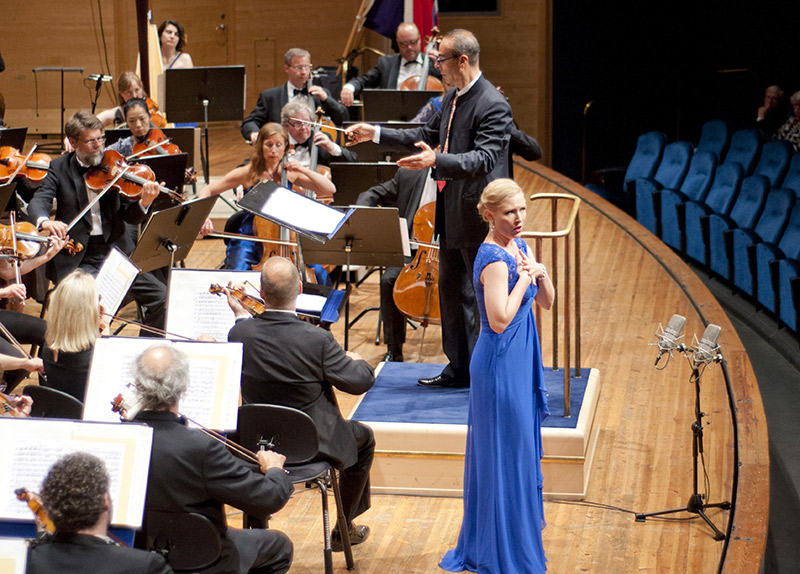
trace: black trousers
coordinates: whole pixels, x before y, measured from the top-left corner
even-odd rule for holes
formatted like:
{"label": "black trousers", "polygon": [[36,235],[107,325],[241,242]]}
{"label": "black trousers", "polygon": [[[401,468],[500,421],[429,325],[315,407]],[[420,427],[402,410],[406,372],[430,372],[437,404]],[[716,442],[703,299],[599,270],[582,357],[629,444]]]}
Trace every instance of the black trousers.
{"label": "black trousers", "polygon": [[439,295],[442,325],[442,340],[443,350],[449,362],[441,374],[447,378],[454,378],[465,383],[469,383],[469,365],[471,356],[480,328],[480,319],[472,281],[472,271],[478,248],[476,246],[457,249],[450,249],[441,248],[439,254]]}
{"label": "black trousers", "polygon": [[355,421],[349,421],[353,429],[357,444],[357,460],[355,464],[340,471],[340,487],[344,517],[349,525],[355,517],[360,515],[370,508],[371,504],[370,493],[370,481],[369,476],[374,456],[375,443],[373,433],[370,427]]}
{"label": "black trousers", "polygon": [[387,267],[382,274],[380,284],[380,306],[383,323],[384,341],[390,350],[401,350],[406,338],[406,319],[398,309],[394,302],[393,295],[393,289],[402,267]]}
{"label": "black trousers", "polygon": [[242,530],[229,528],[225,534],[235,544],[239,557],[239,574],[283,574],[289,570],[293,557],[293,545],[289,538],[283,533],[275,530],[255,529],[248,529]]}

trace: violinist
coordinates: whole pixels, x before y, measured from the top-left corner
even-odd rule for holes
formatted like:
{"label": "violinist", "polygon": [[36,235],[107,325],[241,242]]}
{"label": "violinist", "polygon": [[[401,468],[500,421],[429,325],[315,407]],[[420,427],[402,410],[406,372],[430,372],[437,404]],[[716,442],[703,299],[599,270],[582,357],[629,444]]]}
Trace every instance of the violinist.
{"label": "violinist", "polygon": [[[356,204],[369,206],[398,207],[400,217],[404,217],[408,226],[409,237],[412,237],[412,223],[419,207],[436,200],[436,183],[430,176],[430,170],[413,171],[400,168],[392,179],[375,186],[359,194]],[[380,307],[383,323],[384,335],[387,351],[382,360],[386,362],[403,362],[403,346],[406,336],[406,317],[398,310],[393,297],[393,289],[402,267],[388,267],[382,272],[380,284]],[[408,264],[412,258],[408,257],[404,263]]]}
{"label": "violinist", "polygon": [[120,103],[117,107],[100,112],[97,116],[105,128],[118,125],[125,123],[125,117],[123,111],[123,105],[132,98],[145,98],[147,94],[145,93],[143,85],[140,79],[134,72],[128,71],[121,73],[118,79],[118,91],[120,99]]}
{"label": "violinist", "polygon": [[[249,163],[236,168],[199,191],[198,197],[207,197],[241,186],[248,190],[261,181],[281,182],[282,163],[288,144],[288,137],[283,127],[275,123],[266,123],[260,130]],[[310,170],[293,159],[288,159],[282,164],[287,176],[289,189],[294,184],[315,192],[320,197],[332,197],[336,189],[331,181],[324,176]],[[248,270],[262,259],[262,246],[258,243],[235,239],[231,239],[227,247],[225,268],[231,269]],[[226,228],[243,235],[253,235],[254,216],[243,211],[233,215]],[[213,223],[208,219],[201,230],[204,235],[213,232]]]}
{"label": "violinist", "polygon": [[349,119],[349,112],[345,107],[334,99],[326,89],[312,84],[311,73],[310,55],[308,51],[294,47],[284,54],[284,67],[287,77],[287,83],[265,90],[260,93],[256,107],[242,122],[241,133],[247,142],[254,143],[262,126],[270,122],[279,123],[282,109],[288,102],[298,100],[304,101],[314,109],[320,106],[336,125],[341,126],[343,122]]}
{"label": "violinist", "polygon": [[[109,252],[115,246],[128,255],[134,250],[134,240],[126,230],[126,224],[137,225],[144,220],[153,201],[159,194],[159,183],[149,181],[143,184],[140,199],[131,200],[113,188],[105,193],[80,220],[74,221],[95,196],[95,192],[89,189],[84,178],[90,167],[102,165],[105,149],[102,122],[88,111],[82,110],[73,115],[65,126],[65,132],[75,150],[52,161],[46,177],[30,202],[28,211],[30,219],[39,229],[61,238],[66,236],[70,227],[69,235],[86,248],[72,257],[63,252],[56,255],[47,265],[47,275],[56,285],[77,267],[96,275]],[[131,288],[131,294],[142,309],[145,325],[163,329],[165,312],[166,285],[150,272],[138,275]],[[51,221],[49,213],[56,202],[56,217]]]}
{"label": "violinist", "polygon": [[158,36],[160,41],[163,70],[186,68],[193,68],[194,66],[191,56],[183,50],[187,42],[187,37],[182,25],[176,21],[172,20],[165,20],[158,28]]}
{"label": "violinist", "polygon": [[[344,85],[341,94],[341,101],[346,106],[352,106],[355,97],[365,88],[398,89],[408,77],[421,74],[423,61],[421,53],[421,39],[419,30],[413,22],[403,22],[397,28],[396,37],[399,53],[380,57],[376,66],[363,75],[355,78]],[[428,61],[429,68],[428,74],[437,78],[441,77],[440,72],[434,68],[433,59]]]}
{"label": "violinist", "polygon": [[357,154],[351,150],[342,147],[337,144],[326,134],[320,131],[316,133],[312,139],[313,126],[305,122],[314,121],[314,113],[306,102],[294,101],[286,104],[281,111],[281,122],[289,137],[289,144],[294,150],[293,159],[305,166],[310,166],[312,144],[318,147],[318,165],[329,166],[332,161],[346,161],[350,162],[357,161]]}
{"label": "violinist", "polygon": [[[108,148],[117,151],[121,154],[126,157],[133,155],[136,144],[148,141],[148,138],[154,130],[151,120],[151,113],[145,100],[141,98],[130,98],[122,107],[123,113],[126,125],[131,132],[131,136],[123,138],[108,146]],[[175,146],[175,144],[165,144],[164,147],[173,146],[169,150],[156,147],[152,150],[154,154],[163,155],[169,154]],[[155,133],[161,133],[160,130],[155,129]]]}

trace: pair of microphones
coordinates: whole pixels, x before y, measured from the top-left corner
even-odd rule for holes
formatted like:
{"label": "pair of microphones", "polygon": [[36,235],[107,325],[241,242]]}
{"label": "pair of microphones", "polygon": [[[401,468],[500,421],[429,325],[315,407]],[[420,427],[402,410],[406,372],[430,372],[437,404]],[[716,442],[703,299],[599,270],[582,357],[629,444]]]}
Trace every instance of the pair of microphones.
{"label": "pair of microphones", "polygon": [[707,326],[699,342],[689,347],[680,342],[686,320],[684,316],[674,314],[670,319],[666,327],[659,326],[660,333],[656,333],[658,339],[655,344],[659,350],[655,363],[656,367],[664,354],[672,355],[674,351],[681,353],[691,353],[694,367],[698,369],[701,364],[707,366],[713,362],[719,362],[722,358],[718,352],[719,348],[718,342],[721,332],[721,328],[713,323]]}

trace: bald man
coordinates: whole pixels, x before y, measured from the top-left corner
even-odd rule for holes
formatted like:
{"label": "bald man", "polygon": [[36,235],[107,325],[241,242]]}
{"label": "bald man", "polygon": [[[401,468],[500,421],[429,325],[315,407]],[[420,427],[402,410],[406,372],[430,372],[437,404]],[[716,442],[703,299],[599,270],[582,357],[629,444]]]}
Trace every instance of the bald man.
{"label": "bald man", "polygon": [[[364,88],[399,89],[405,79],[412,76],[421,74],[423,59],[421,52],[421,40],[419,31],[414,23],[404,22],[399,25],[396,34],[396,41],[399,49],[399,53],[380,57],[375,67],[365,74],[349,81],[342,89],[341,100],[344,105],[349,106],[353,104],[354,99]],[[428,61],[428,74],[441,79],[441,73],[435,69],[433,60]]]}
{"label": "bald man", "polygon": [[[296,314],[296,301],[301,289],[301,280],[295,265],[286,258],[274,257],[268,259],[262,270],[261,292],[268,310],[252,318],[236,299],[229,296],[229,303],[238,320],[229,333],[228,341],[243,343],[242,402],[283,405],[301,410],[314,420],[319,434],[321,455],[341,469],[340,480],[343,511],[348,524],[351,544],[358,544],[366,540],[369,534],[368,526],[355,526],[352,521],[370,507],[369,474],[374,453],[374,438],[370,428],[358,422],[344,419],[340,412],[333,388],[358,396],[370,389],[374,382],[374,372],[371,366],[355,353],[344,351],[330,332],[300,320]],[[332,530],[332,549],[341,552],[342,544],[338,529]]]}

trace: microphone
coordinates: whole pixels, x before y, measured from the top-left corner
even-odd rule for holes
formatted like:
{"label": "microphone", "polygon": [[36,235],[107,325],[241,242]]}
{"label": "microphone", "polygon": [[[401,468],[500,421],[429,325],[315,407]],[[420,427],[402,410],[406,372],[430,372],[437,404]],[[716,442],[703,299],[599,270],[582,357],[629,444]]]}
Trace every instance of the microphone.
{"label": "microphone", "polygon": [[104,82],[108,82],[112,81],[113,77],[114,76],[99,74],[89,74],[86,79],[90,81]]}
{"label": "microphone", "polygon": [[718,360],[720,356],[715,353],[719,348],[717,343],[721,332],[721,327],[710,323],[706,328],[698,344],[693,350],[693,356],[694,368],[697,369],[701,364],[708,365],[713,362]]}
{"label": "microphone", "polygon": [[662,332],[656,344],[659,350],[659,352],[654,364],[656,366],[663,355],[677,349],[683,350],[685,347],[677,342],[681,336],[686,320],[682,315],[674,314],[670,319],[666,327],[662,329]]}

